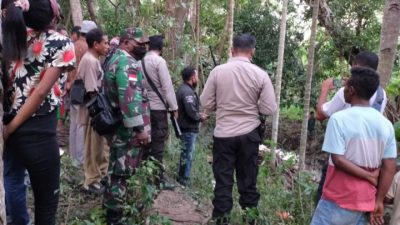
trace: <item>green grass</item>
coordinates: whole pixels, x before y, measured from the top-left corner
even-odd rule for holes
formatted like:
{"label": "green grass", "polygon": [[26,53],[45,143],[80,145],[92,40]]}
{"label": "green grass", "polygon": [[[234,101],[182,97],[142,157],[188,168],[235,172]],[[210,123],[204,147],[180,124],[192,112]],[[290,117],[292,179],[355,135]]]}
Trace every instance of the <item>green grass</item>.
{"label": "green grass", "polygon": [[[248,217],[257,219],[258,224],[281,224],[300,225],[309,224],[311,220],[313,211],[315,207],[314,198],[317,186],[312,180],[308,173],[298,173],[292,172],[294,167],[295,162],[290,160],[280,165],[273,171],[268,165],[271,157],[267,155],[262,165],[259,170],[258,181],[258,188],[261,196],[257,210],[243,211],[238,204],[239,194],[235,185],[233,192],[234,200],[234,207],[231,214],[231,224],[236,225],[245,224],[242,218],[245,214]],[[190,189],[185,189],[187,193],[195,199],[201,201],[210,201],[213,197],[213,180],[212,167],[207,161],[207,156],[212,154],[212,130],[206,129],[201,132],[198,138],[192,166],[192,185]],[[180,152],[180,145],[178,140],[171,138],[168,144],[168,148],[166,156],[166,167],[170,177],[176,178]],[[288,220],[283,220],[275,214],[280,211],[288,212],[290,216]]]}

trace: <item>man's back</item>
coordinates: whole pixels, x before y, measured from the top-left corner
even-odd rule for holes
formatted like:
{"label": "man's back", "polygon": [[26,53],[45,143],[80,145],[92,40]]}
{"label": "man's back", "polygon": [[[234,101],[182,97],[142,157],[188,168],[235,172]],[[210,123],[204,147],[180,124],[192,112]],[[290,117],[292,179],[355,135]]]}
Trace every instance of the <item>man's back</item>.
{"label": "man's back", "polygon": [[[323,149],[326,152],[339,155],[344,155],[346,159],[359,166],[367,170],[375,169],[380,167],[383,159],[396,157],[396,147],[394,139],[394,131],[390,122],[380,113],[371,107],[366,107],[354,106],[350,108],[336,113],[331,117],[328,123]],[[374,209],[375,201],[376,187],[371,184],[366,180],[361,179],[348,174],[341,170],[336,169],[332,161],[330,159],[328,170],[327,178],[324,185],[323,198],[334,202],[343,208],[360,211],[370,211]]]}
{"label": "man's back", "polygon": [[[211,72],[208,83],[210,83],[208,91],[206,86],[200,99],[206,110],[213,111],[215,106],[217,122],[214,135],[217,137],[230,137],[237,136],[248,133],[256,128],[260,123],[258,119],[260,113],[268,115],[272,114],[276,108],[276,104],[273,86],[267,73],[252,63],[247,59],[243,57],[234,57],[229,60],[228,63],[218,66]],[[211,97],[214,93],[215,100]],[[213,107],[213,100],[215,102]]]}
{"label": "man's back", "polygon": [[[145,63],[145,67],[147,74],[154,84],[171,110],[176,110],[178,109],[176,101],[175,94],[170,75],[167,66],[166,61],[160,56],[155,53],[150,51],[151,52],[147,53],[143,60]],[[157,95],[148,83],[146,77],[143,83],[144,87],[148,90],[148,97],[150,102],[150,106],[151,110],[166,110],[164,105]]]}

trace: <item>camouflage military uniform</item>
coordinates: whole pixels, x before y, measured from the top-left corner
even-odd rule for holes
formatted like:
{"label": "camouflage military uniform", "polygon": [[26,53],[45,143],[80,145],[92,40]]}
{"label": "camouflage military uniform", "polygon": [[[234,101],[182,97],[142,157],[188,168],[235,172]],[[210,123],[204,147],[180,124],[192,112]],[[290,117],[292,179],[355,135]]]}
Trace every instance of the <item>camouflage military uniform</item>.
{"label": "camouflage military uniform", "polygon": [[120,109],[123,117],[123,123],[117,129],[115,134],[109,138],[110,146],[110,156],[109,173],[110,177],[107,184],[104,196],[104,205],[107,210],[118,214],[122,214],[122,205],[125,201],[126,185],[126,181],[133,173],[140,161],[143,148],[134,143],[135,132],[139,129],[143,129],[150,134],[150,113],[147,99],[144,97],[142,84],[143,74],[140,66],[140,62],[136,60],[124,50],[118,49],[109,61],[105,71],[104,84],[105,92],[113,107]]}

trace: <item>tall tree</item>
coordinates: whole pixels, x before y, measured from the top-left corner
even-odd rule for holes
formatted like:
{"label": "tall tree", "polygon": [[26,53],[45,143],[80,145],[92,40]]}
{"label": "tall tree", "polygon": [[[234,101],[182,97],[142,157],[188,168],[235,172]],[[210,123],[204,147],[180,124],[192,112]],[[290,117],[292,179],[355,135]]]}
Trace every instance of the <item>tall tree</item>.
{"label": "tall tree", "polygon": [[181,42],[183,35],[185,20],[187,18],[189,6],[188,5],[189,0],[166,0],[165,2],[166,10],[166,14],[171,23],[167,23],[167,27],[165,31],[166,36],[166,40],[169,45],[166,52],[167,57],[169,61],[173,61],[181,56]]}
{"label": "tall tree", "polygon": [[197,71],[200,71],[199,65],[201,52],[200,45],[200,14],[201,4],[200,0],[195,0],[195,4],[196,20],[196,26],[195,24],[196,30],[196,52],[195,63],[195,67]]}
{"label": "tall tree", "polygon": [[304,169],[305,161],[305,156],[307,141],[307,133],[309,113],[310,100],[312,79],[313,75],[315,46],[316,41],[317,21],[319,6],[319,0],[314,0],[312,5],[313,9],[312,18],[311,32],[310,41],[308,52],[308,56],[307,75],[305,88],[304,99],[304,115],[302,124],[300,144],[299,157],[299,169],[302,170]]}
{"label": "tall tree", "polygon": [[380,45],[379,58],[378,73],[380,76],[380,80],[382,87],[385,87],[388,83],[390,79],[392,72],[396,55],[398,40],[400,29],[400,25],[399,21],[400,15],[400,0],[386,0],[385,3],[383,19],[381,31]]}
{"label": "tall tree", "polygon": [[101,22],[99,21],[98,20],[96,15],[95,4],[94,0],[87,0],[87,6],[88,10],[91,20],[95,22],[100,29],[101,27]]}
{"label": "tall tree", "polygon": [[235,1],[233,0],[228,0],[228,56],[231,57],[231,52],[233,40],[233,33],[234,15]]}
{"label": "tall tree", "polygon": [[[280,25],[279,47],[278,48],[278,60],[277,71],[275,81],[275,91],[276,99],[278,107],[276,112],[273,116],[272,129],[272,140],[273,144],[278,142],[278,137],[279,115],[280,100],[282,80],[282,75],[284,60],[285,41],[286,33],[286,24],[287,10],[288,0],[283,0],[282,5],[282,9]],[[271,162],[273,167],[275,166],[275,155],[276,154],[272,154],[272,158]],[[273,151],[272,152],[274,153],[275,147],[275,145],[272,146]]]}
{"label": "tall tree", "polygon": [[80,26],[82,24],[83,18],[82,9],[81,5],[80,0],[70,0],[70,9],[72,13],[72,18],[74,26]]}

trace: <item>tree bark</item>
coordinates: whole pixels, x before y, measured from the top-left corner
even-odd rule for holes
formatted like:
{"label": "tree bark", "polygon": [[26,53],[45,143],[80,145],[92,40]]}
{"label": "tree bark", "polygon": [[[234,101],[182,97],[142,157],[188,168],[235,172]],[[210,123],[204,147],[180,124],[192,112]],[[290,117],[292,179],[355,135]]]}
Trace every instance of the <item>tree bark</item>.
{"label": "tree bark", "polygon": [[[178,58],[182,58],[181,43],[182,38],[183,34],[184,26],[185,19],[187,18],[188,12],[189,7],[188,6],[189,0],[166,0],[165,2],[166,10],[166,14],[168,18],[172,20],[172,26],[167,26],[165,32],[166,36],[166,40],[168,47],[166,50],[166,58],[169,62],[173,61]],[[174,70],[174,65],[176,64],[172,64],[172,70]]]}
{"label": "tree bark", "polygon": [[304,97],[304,115],[302,124],[300,144],[299,155],[299,171],[303,170],[305,165],[305,156],[307,141],[307,130],[308,126],[309,108],[310,104],[311,86],[313,74],[314,63],[315,45],[316,42],[317,20],[319,8],[319,0],[314,0],[313,8],[311,32],[309,49],[308,50],[308,57],[307,74],[305,90]]}
{"label": "tree bark", "polygon": [[72,19],[74,26],[80,26],[82,24],[83,18],[82,9],[81,5],[80,0],[70,0],[70,9],[72,13]]}
{"label": "tree bark", "polygon": [[285,39],[286,35],[286,24],[287,10],[288,0],[283,0],[282,5],[282,11],[280,25],[279,47],[278,48],[278,61],[276,77],[275,82],[275,92],[277,105],[278,105],[276,113],[273,115],[272,128],[272,137],[271,137],[273,145],[272,146],[272,153],[271,163],[273,169],[275,166],[275,153],[274,155],[276,143],[278,142],[278,135],[279,119],[280,97],[281,93],[282,75],[284,60]]}
{"label": "tree bark", "polygon": [[101,24],[99,20],[98,22],[96,15],[95,6],[94,0],[87,0],[87,6],[88,10],[91,20],[95,22],[98,27],[101,28]]}
{"label": "tree bark", "polygon": [[229,15],[227,15],[225,24],[224,28],[220,41],[218,50],[217,54],[219,58],[220,63],[223,57],[223,55],[225,44],[227,37],[228,29],[229,19]]}
{"label": "tree bark", "polygon": [[200,46],[200,9],[201,5],[200,0],[195,0],[195,4],[196,20],[196,50],[195,63],[195,67],[198,72],[202,72],[199,67],[201,51]]}
{"label": "tree bark", "polygon": [[235,1],[233,0],[228,0],[228,35],[228,53],[229,59],[232,55],[231,51],[233,42],[233,31],[234,17],[234,13]]}
{"label": "tree bark", "polygon": [[[329,6],[326,0],[320,0],[319,5],[319,10],[318,19],[320,26],[325,28],[325,32],[331,37],[334,45],[338,50],[341,55],[350,65],[353,58],[359,51],[359,47],[355,47],[350,39],[346,35],[350,30],[345,27],[338,26],[335,20],[335,16]],[[306,0],[306,3],[311,7],[312,0]]]}
{"label": "tree bark", "polygon": [[386,87],[390,79],[392,72],[396,55],[398,40],[400,29],[400,25],[399,21],[400,17],[400,0],[386,0],[384,10],[383,20],[382,25],[381,32],[380,45],[379,58],[378,73],[380,76],[380,82],[382,87]]}

